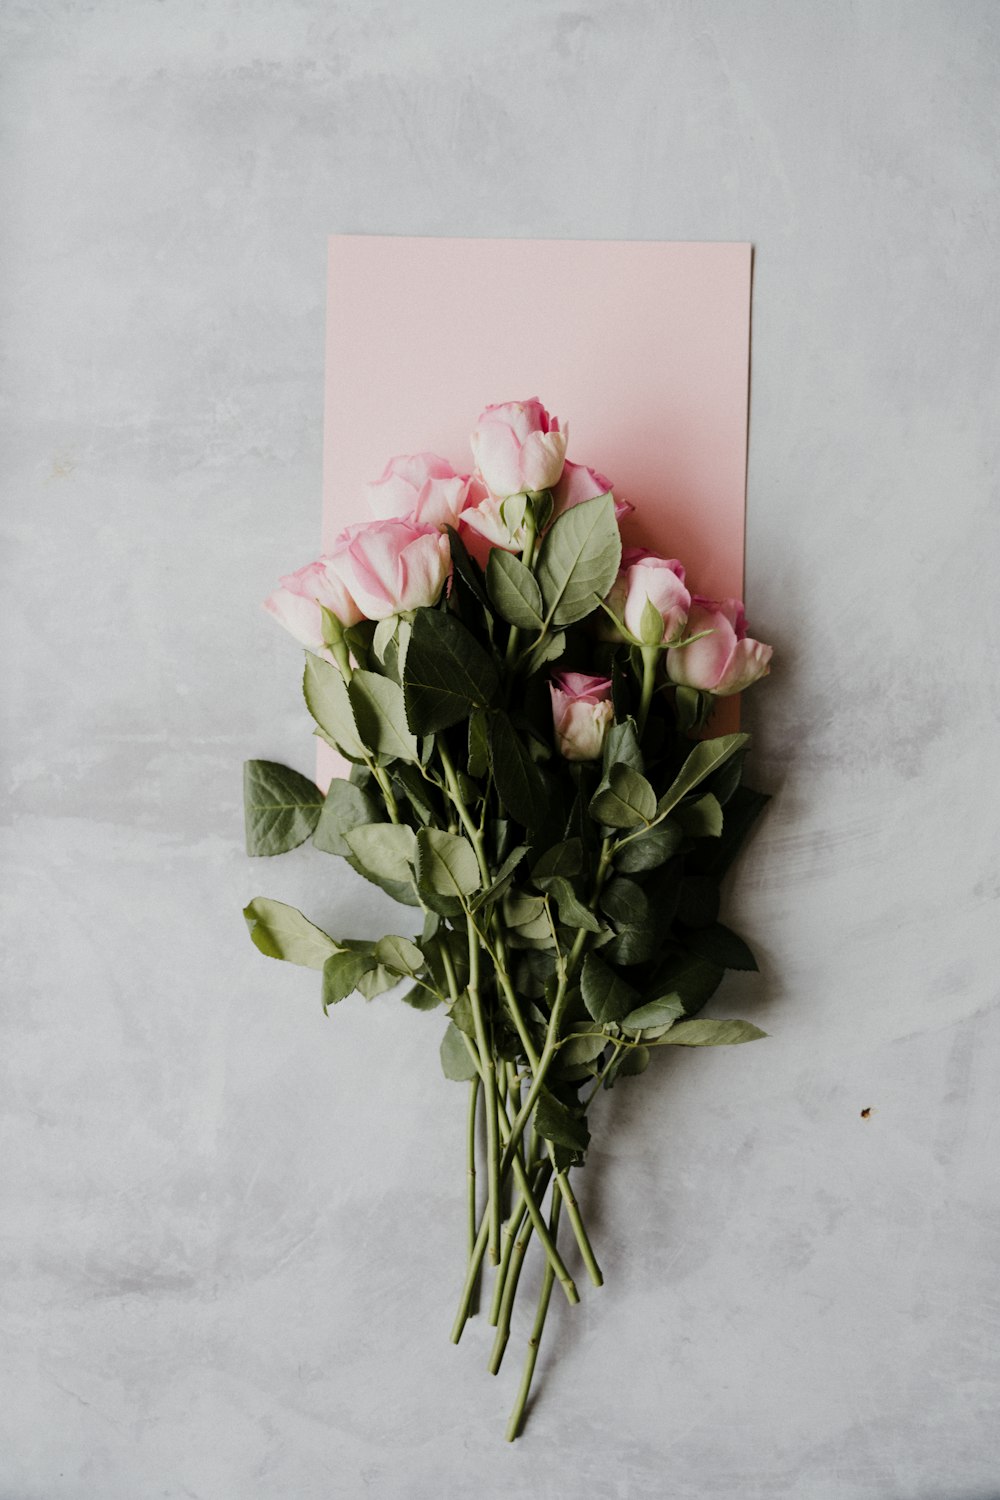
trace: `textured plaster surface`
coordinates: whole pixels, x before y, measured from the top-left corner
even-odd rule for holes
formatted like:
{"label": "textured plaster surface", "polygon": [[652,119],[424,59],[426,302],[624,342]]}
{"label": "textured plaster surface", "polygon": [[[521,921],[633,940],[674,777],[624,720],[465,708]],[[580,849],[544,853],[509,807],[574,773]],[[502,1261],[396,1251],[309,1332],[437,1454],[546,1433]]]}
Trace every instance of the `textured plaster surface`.
{"label": "textured plaster surface", "polygon": [[[2,0],[2,62],[3,952],[0,1489],[3,1500],[625,1497],[682,1500],[995,1500],[1000,1493],[998,1428],[997,777],[998,6],[980,3],[461,3]],[[777,671],[748,707],[758,781],[778,795],[732,891],[729,913],[762,954],[762,975],[728,981],[713,1010],[752,1016],[772,1037],[750,1048],[676,1057],[606,1099],[581,1189],[608,1285],[554,1311],[528,1436],[512,1450],[500,1441],[515,1371],[487,1375],[481,1326],[457,1352],[447,1340],[462,1259],[464,1092],[438,1079],[439,1018],[355,1000],[324,1021],[312,974],[266,962],[249,944],[238,909],[257,892],[289,900],[344,934],[399,924],[362,883],[310,850],[255,866],[242,854],[239,767],[247,753],[312,766],[294,650],[258,609],[275,575],[312,554],[319,528],[325,237],[332,231],[754,240],[756,248],[747,592],[753,624],[776,645]]]}

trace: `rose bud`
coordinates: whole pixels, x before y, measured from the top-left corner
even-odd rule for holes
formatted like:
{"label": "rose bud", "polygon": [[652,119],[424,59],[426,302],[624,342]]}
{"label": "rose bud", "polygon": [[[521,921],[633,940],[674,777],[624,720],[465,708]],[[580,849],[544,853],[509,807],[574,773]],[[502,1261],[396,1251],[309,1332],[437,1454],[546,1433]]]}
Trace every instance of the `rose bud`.
{"label": "rose bud", "polygon": [[361,523],[347,528],[335,539],[329,561],[332,569],[355,600],[364,617],[377,620],[437,602],[450,569],[450,551],[447,537],[434,528],[416,525],[408,518]]}
{"label": "rose bud", "polygon": [[554,727],[558,751],[568,760],[579,761],[596,759],[601,756],[606,733],[613,719],[612,686],[611,679],[570,672],[553,673],[550,683]]}
{"label": "rose bud", "polygon": [[748,637],[743,603],[737,599],[714,601],[695,595],[687,623],[688,635],[697,636],[702,632],[711,632],[667,652],[667,673],[675,684],[722,696],[737,694],[770,671],[771,647]]}
{"label": "rose bud", "polygon": [[[558,515],[580,503],[613,492],[612,482],[599,472],[585,465],[577,464],[567,460],[564,465],[561,477],[553,489],[554,513]],[[636,509],[627,500],[614,497],[615,516],[619,523]]]}
{"label": "rose bud", "polygon": [[381,477],[367,486],[369,503],[374,514],[382,519],[408,517],[419,525],[438,527],[457,526],[459,515],[469,501],[471,477],[457,473],[448,461],[432,453],[426,452],[410,455],[400,455],[390,459]]}
{"label": "rose bud", "polygon": [[325,607],[345,626],[353,625],[363,618],[361,611],[341,580],[331,569],[329,559],[321,558],[280,579],[281,586],[264,601],[264,607],[303,645],[312,652],[323,653],[324,637],[321,606]]}
{"label": "rose bud", "polygon": [[481,414],[471,436],[471,445],[478,471],[490,492],[502,498],[517,494],[551,488],[558,482],[563,469],[568,433],[560,430],[558,419],[550,416],[536,397],[522,402],[510,402],[487,407]]}
{"label": "rose bud", "polygon": [[[659,645],[678,638],[684,629],[691,603],[691,596],[685,585],[685,568],[678,560],[662,558],[643,549],[625,548],[619,574],[606,599],[607,606],[622,623],[629,636],[644,645]],[[608,633],[613,639],[616,633],[612,626]]]}

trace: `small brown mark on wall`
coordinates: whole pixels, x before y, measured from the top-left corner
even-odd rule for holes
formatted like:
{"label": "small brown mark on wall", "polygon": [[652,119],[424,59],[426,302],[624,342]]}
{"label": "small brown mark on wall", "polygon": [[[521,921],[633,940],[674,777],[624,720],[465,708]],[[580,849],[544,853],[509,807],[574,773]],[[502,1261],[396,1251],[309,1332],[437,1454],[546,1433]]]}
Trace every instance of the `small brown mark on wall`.
{"label": "small brown mark on wall", "polygon": [[873,1111],[871,1107],[865,1107],[860,1112],[860,1117],[863,1119],[869,1119]]}

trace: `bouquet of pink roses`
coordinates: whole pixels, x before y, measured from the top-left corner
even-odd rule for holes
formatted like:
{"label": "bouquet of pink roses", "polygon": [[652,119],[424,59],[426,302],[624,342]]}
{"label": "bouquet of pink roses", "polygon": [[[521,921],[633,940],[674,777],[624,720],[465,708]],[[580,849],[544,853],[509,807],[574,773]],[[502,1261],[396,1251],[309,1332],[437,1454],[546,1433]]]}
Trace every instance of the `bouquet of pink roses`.
{"label": "bouquet of pink roses", "polygon": [[351,763],[350,776],[333,780],[325,796],[309,778],[271,761],[245,765],[246,844],[251,855],[276,855],[308,839],[423,916],[422,930],[363,939],[332,937],[291,907],[259,897],[244,909],[253,942],[266,955],[321,970],[324,1011],[357,990],[369,1000],[404,982],[406,1004],[448,1016],[440,1054],[445,1077],[468,1083],[467,1271],[452,1336],[458,1342],[488,1268],[493,1373],[504,1356],[521,1269],[532,1238],[544,1259],[543,1280],[508,1438],[518,1435],[553,1287],[572,1305],[580,1299],[563,1251],[572,1239],[593,1284],[603,1280],[571,1182],[588,1149],[590,1108],[598,1092],[644,1071],[658,1048],[744,1042],[764,1035],[748,1022],[698,1017],[728,970],[757,967],[746,943],[718,920],[719,884],[767,798],[742,784],[746,734],[707,735],[714,699],[738,693],[768,671],[771,648],[748,637],[742,604],[692,595],[681,562],[622,546],[619,523],[631,509],[600,473],[566,460],[567,431],[535,400],[486,408],[471,437],[476,471],[469,476],[429,452],[393,459],[369,493],[377,519],[344,530],[328,555],[285,578],[266,606],[307,649],[303,691],[317,734]]}

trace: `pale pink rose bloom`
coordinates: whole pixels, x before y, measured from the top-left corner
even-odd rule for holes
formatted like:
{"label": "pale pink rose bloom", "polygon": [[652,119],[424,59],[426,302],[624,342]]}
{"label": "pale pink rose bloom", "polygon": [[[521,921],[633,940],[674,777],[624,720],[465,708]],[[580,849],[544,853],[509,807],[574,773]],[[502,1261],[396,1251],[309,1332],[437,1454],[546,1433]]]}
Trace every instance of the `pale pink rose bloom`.
{"label": "pale pink rose bloom", "polygon": [[459,516],[469,500],[471,476],[458,473],[448,461],[432,453],[422,453],[397,456],[389,460],[381,477],[367,486],[369,504],[374,514],[382,519],[408,517],[418,524],[443,529],[449,526],[457,526]]}
{"label": "pale pink rose bloom", "polygon": [[355,601],[338,576],[332,570],[328,558],[321,558],[280,579],[281,586],[264,600],[264,607],[303,645],[310,651],[322,654],[324,647],[321,604],[346,626],[354,625],[363,617]]}
{"label": "pale pink rose bloom", "polygon": [[[590,467],[567,460],[564,465],[562,475],[553,490],[554,511],[557,515],[585,501],[596,498],[613,490],[612,482],[604,475]],[[614,497],[615,518],[620,522],[636,508],[624,499]]]}
{"label": "pale pink rose bloom", "polygon": [[667,672],[674,683],[727,697],[738,693],[769,672],[773,648],[748,637],[744,607],[741,601],[733,599],[714,601],[695,595],[687,623],[688,634],[695,635],[707,630],[712,633],[667,652]]}
{"label": "pale pink rose bloom", "polygon": [[612,679],[571,672],[553,673],[550,683],[554,727],[558,751],[568,760],[579,761],[596,759],[601,756],[606,733],[613,719]]}
{"label": "pale pink rose bloom", "polygon": [[330,557],[330,566],[356,601],[365,618],[377,620],[437,602],[450,570],[450,551],[447,537],[434,528],[418,525],[407,519],[390,519],[358,524],[347,528],[335,539]]}
{"label": "pale pink rose bloom", "polygon": [[568,430],[560,430],[558,419],[550,416],[536,397],[522,402],[510,402],[487,407],[481,414],[471,436],[471,445],[478,471],[490,492],[502,498],[529,491],[537,491],[553,487],[560,478],[564,463]]}
{"label": "pale pink rose bloom", "polygon": [[477,503],[468,505],[460,517],[460,535],[469,552],[482,566],[486,565],[490,551],[495,548],[517,553],[522,552],[527,538],[523,522],[513,528],[507,524],[502,514],[504,500],[488,493],[481,484],[476,492],[481,496]]}
{"label": "pale pink rose bloom", "polygon": [[[669,642],[683,631],[691,603],[691,596],[685,585],[685,568],[678,560],[662,558],[642,548],[625,548],[623,552],[619,574],[605,602],[630,634],[639,639],[642,635],[642,618],[647,600],[651,601],[663,619],[661,642]],[[612,626],[608,633],[612,639],[616,633]]]}

